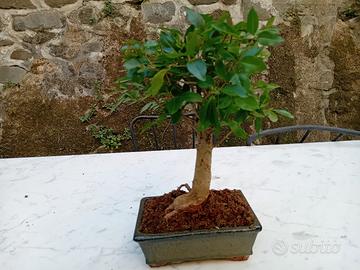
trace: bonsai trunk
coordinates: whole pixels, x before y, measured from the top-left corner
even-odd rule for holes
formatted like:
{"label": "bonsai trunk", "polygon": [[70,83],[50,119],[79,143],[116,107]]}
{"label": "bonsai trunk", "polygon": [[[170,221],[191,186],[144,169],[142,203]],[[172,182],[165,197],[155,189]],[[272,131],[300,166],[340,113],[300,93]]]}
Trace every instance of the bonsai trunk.
{"label": "bonsai trunk", "polygon": [[212,139],[212,134],[211,130],[206,130],[198,133],[198,139],[196,160],[195,171],[193,180],[192,184],[192,188],[190,192],[180,196],[175,199],[174,201],[167,209],[165,218],[168,218],[175,214],[180,210],[186,209],[186,208],[198,205],[205,201],[209,195],[211,178],[211,165],[213,144]]}

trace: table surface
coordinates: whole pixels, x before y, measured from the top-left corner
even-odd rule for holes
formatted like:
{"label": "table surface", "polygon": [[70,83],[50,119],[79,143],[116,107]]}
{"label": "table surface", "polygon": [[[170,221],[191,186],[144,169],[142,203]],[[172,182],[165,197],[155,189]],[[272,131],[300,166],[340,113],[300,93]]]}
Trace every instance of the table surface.
{"label": "table surface", "polygon": [[[177,150],[173,151],[142,152],[12,159],[0,159],[0,270],[87,270],[148,269],[140,248],[132,239],[140,199],[144,196],[160,195],[185,182],[191,182],[194,166],[195,150]],[[166,269],[237,269],[312,269],[316,270],[327,269],[360,269],[360,141],[346,142],[295,144],[291,145],[214,148],[212,188],[241,188],[263,226],[254,245],[254,253],[247,262],[216,261],[198,262],[162,267]]]}

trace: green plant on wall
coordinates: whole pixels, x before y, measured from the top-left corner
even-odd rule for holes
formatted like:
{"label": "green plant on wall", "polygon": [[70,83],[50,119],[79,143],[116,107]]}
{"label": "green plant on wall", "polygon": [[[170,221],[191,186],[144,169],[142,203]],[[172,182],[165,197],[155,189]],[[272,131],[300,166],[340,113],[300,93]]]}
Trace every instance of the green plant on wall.
{"label": "green plant on wall", "polygon": [[92,105],[91,108],[86,111],[84,115],[80,116],[79,118],[82,123],[89,122],[90,122],[90,121],[96,114],[96,105]]}
{"label": "green plant on wall", "polygon": [[[122,100],[134,102],[151,98],[151,105],[147,104],[143,109],[154,107],[161,109],[159,123],[170,117],[173,124],[189,117],[196,118],[193,126],[197,135],[197,154],[195,172],[191,192],[177,197],[167,211],[169,216],[186,207],[199,204],[205,200],[209,193],[211,174],[211,162],[212,150],[214,146],[213,137],[218,137],[216,141],[221,142],[231,133],[245,140],[248,135],[244,128],[244,124],[254,124],[257,131],[261,130],[263,119],[269,119],[274,122],[278,121],[278,115],[293,118],[290,113],[285,110],[269,107],[270,92],[277,88],[277,85],[261,80],[258,75],[267,70],[266,61],[270,54],[267,48],[279,44],[283,41],[277,28],[273,26],[274,18],[269,19],[266,24],[260,27],[259,19],[254,9],[249,12],[246,20],[233,25],[229,13],[224,13],[219,19],[187,9],[186,17],[190,25],[184,34],[176,29],[162,29],[158,40],[149,40],[145,42],[130,41],[122,49],[125,60],[124,64],[127,74],[118,80],[119,86],[123,90]],[[224,137],[220,137],[221,131],[224,127],[230,130]]]}
{"label": "green plant on wall", "polygon": [[112,150],[115,149],[119,148],[122,144],[122,142],[131,139],[130,129],[125,128],[122,134],[115,134],[113,130],[111,128],[107,128],[103,126],[100,126],[93,124],[88,127],[90,132],[94,138],[95,138],[105,147]]}
{"label": "green plant on wall", "polygon": [[104,6],[102,10],[102,11],[105,17],[113,17],[115,13],[114,7],[112,2],[111,0],[107,0],[104,2]]}
{"label": "green plant on wall", "polygon": [[3,85],[2,90],[4,90],[4,91],[8,89],[13,88],[17,86],[18,86],[18,84],[10,81],[8,81]]}

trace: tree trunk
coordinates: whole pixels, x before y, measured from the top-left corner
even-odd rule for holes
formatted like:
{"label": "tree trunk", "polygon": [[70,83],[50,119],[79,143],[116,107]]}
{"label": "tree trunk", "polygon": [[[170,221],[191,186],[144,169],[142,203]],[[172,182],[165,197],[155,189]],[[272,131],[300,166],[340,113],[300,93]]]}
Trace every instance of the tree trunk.
{"label": "tree trunk", "polygon": [[192,184],[192,188],[190,192],[180,196],[175,199],[174,201],[167,209],[165,218],[168,218],[173,215],[179,211],[189,207],[198,205],[205,201],[209,194],[211,178],[211,165],[213,144],[212,139],[212,134],[211,130],[206,130],[198,133],[198,139],[196,160],[194,177]]}
{"label": "tree trunk", "polygon": [[199,137],[197,148],[195,171],[193,180],[191,193],[193,193],[195,197],[197,197],[204,202],[208,196],[210,188],[211,176],[211,171],[212,151],[213,147],[212,138],[212,131],[203,131],[205,132],[200,132]]}

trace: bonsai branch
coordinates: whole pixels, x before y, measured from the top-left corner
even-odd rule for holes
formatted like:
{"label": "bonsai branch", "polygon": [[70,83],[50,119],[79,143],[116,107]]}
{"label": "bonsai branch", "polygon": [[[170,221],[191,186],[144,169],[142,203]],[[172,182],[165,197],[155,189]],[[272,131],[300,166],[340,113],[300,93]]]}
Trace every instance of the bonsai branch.
{"label": "bonsai branch", "polygon": [[227,140],[232,133],[231,129],[216,145],[217,146],[221,146],[223,142],[224,143],[226,140],[226,138]]}

